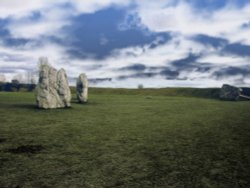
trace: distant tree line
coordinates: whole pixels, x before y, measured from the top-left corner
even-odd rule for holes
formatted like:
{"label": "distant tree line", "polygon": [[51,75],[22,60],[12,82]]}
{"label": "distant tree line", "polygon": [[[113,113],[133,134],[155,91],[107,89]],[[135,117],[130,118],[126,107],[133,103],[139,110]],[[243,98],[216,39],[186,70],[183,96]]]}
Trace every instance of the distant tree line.
{"label": "distant tree line", "polygon": [[34,91],[34,90],[36,86],[36,84],[31,84],[19,83],[19,81],[17,80],[12,80],[12,82],[2,83],[0,81],[0,91],[13,92],[25,91],[29,92]]}
{"label": "distant tree line", "polygon": [[34,90],[36,86],[36,81],[37,83],[35,76],[36,73],[35,72],[31,72],[27,71],[27,73],[23,74],[20,73],[13,76],[11,82],[8,82],[4,74],[0,74],[0,91],[12,92],[27,91],[29,92]]}

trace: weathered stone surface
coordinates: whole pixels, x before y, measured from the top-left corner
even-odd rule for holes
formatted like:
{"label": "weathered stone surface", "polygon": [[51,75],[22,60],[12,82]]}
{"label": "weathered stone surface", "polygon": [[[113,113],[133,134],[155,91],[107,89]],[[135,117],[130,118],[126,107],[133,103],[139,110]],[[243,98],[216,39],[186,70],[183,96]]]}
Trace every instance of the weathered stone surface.
{"label": "weathered stone surface", "polygon": [[88,98],[88,80],[86,74],[80,74],[80,75],[77,80],[76,89],[77,91],[76,92],[78,101],[82,103],[87,102]]}
{"label": "weathered stone surface", "polygon": [[220,92],[220,99],[225,100],[239,100],[241,93],[242,89],[241,88],[237,88],[237,87],[225,84],[224,84],[221,89]]}
{"label": "weathered stone surface", "polygon": [[40,58],[39,60],[40,64],[39,71],[39,80],[36,89],[36,96],[37,106],[40,108],[49,109],[54,108],[58,108],[69,107],[70,105],[71,94],[70,91],[67,79],[67,76],[64,70],[62,69],[58,72],[56,69],[49,65],[48,60],[47,58]]}
{"label": "weathered stone surface", "polygon": [[60,69],[57,74],[58,93],[65,107],[69,107],[71,106],[70,102],[71,100],[71,92],[68,81],[67,75],[65,70],[64,69]]}

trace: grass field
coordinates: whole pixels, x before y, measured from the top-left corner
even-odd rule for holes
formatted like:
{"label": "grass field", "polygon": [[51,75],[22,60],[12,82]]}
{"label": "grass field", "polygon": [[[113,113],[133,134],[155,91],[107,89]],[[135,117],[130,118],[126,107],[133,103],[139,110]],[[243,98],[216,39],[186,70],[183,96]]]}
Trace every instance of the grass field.
{"label": "grass field", "polygon": [[90,89],[90,101],[85,105],[78,104],[74,98],[70,109],[40,110],[35,107],[33,93],[14,93],[0,92],[0,187],[24,188],[29,187],[34,188],[47,187],[51,188],[64,187],[91,188],[114,187],[145,188],[149,187],[162,188],[250,188],[250,102],[246,101],[234,102],[228,102],[205,98],[185,97],[185,89],[180,96],[166,96],[176,94],[165,94],[164,90],[136,90],[130,91],[124,90]]}

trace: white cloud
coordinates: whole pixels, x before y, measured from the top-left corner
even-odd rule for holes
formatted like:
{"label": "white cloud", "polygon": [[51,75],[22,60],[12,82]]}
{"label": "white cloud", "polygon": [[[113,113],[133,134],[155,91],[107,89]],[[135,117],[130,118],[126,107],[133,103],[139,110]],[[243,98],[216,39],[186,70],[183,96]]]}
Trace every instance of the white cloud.
{"label": "white cloud", "polygon": [[59,21],[60,22],[42,20],[44,21],[36,22],[32,22],[34,21],[22,23],[15,23],[15,22],[11,24],[7,27],[9,30],[13,38],[34,39],[39,38],[39,37],[44,36],[52,36],[57,34],[55,32],[61,28],[61,27],[66,25],[67,23]]}
{"label": "white cloud", "polygon": [[6,82],[6,76],[4,74],[0,74],[0,84],[2,82]]}
{"label": "white cloud", "polygon": [[[239,78],[239,76],[233,77],[227,77],[219,79],[212,77],[212,73],[228,66],[228,63],[233,66],[238,64],[243,65],[246,59],[242,58],[233,58],[225,56],[221,56],[217,54],[211,49],[206,56],[199,59],[198,61],[202,63],[206,63],[213,60],[215,68],[203,73],[190,70],[189,71],[181,70],[180,73],[180,78],[187,78],[187,80],[167,80],[162,76],[159,75],[155,77],[145,78],[131,78],[124,80],[114,79],[120,76],[129,76],[134,73],[130,71],[119,71],[122,67],[133,65],[138,63],[143,64],[147,67],[166,67],[173,69],[172,65],[170,63],[175,60],[181,59],[187,57],[190,51],[190,48],[196,49],[197,53],[199,50],[205,50],[205,47],[184,38],[177,38],[168,43],[157,48],[153,49],[148,49],[149,45],[144,46],[143,49],[139,47],[134,47],[118,50],[116,56],[112,56],[101,61],[97,61],[93,59],[79,60],[69,58],[65,52],[66,48],[50,43],[46,43],[43,47],[31,50],[25,49],[13,49],[4,47],[0,47],[1,52],[12,54],[14,56],[21,56],[25,57],[23,61],[17,62],[6,62],[0,59],[0,70],[7,67],[11,67],[21,73],[25,74],[27,66],[34,71],[37,69],[37,61],[38,57],[43,56],[49,57],[49,62],[58,69],[62,68],[66,69],[69,77],[76,77],[81,73],[86,73],[90,79],[97,78],[113,78],[112,82],[102,82],[96,85],[99,87],[125,87],[136,88],[139,84],[143,84],[146,87],[169,87],[173,86],[188,87],[219,87],[224,83],[239,84],[238,80],[243,79],[247,83],[247,78]],[[124,52],[135,52],[137,56],[129,56]],[[6,74],[6,77],[10,80],[16,73],[11,74]],[[155,71],[160,73],[161,69]],[[147,73],[149,70],[145,69]]]}
{"label": "white cloud", "polygon": [[87,13],[92,13],[103,8],[111,5],[124,6],[131,4],[131,0],[77,0],[52,0],[54,1],[48,0],[27,0],[23,1],[17,0],[1,0],[0,3],[0,18],[5,18],[9,17],[20,18],[30,15],[31,13],[35,11],[39,11],[43,12],[43,10],[45,15],[47,13],[45,9],[65,4],[70,4],[74,6],[75,10],[74,14]]}
{"label": "white cloud", "polygon": [[[249,22],[250,18],[250,5],[239,8],[229,5],[222,9],[217,11],[211,12],[194,11],[192,7],[183,1],[175,6],[168,6],[174,1],[170,0],[163,1],[161,0],[150,1],[146,0],[136,0],[138,7],[132,10],[132,13],[136,13],[141,19],[141,23],[137,23],[142,27],[148,27],[151,31],[160,32],[171,31],[173,39],[167,43],[150,50],[150,44],[143,46],[137,46],[120,49],[115,50],[111,56],[101,61],[97,61],[93,59],[80,60],[72,59],[66,53],[67,47],[57,45],[53,43],[45,41],[41,47],[36,47],[31,49],[32,43],[28,43],[24,46],[12,48],[6,47],[0,42],[0,52],[25,58],[19,62],[7,61],[2,56],[0,59],[0,70],[11,67],[19,72],[25,72],[27,67],[36,71],[38,57],[43,56],[47,56],[52,65],[58,68],[62,67],[66,69],[69,77],[76,77],[81,73],[86,72],[89,78],[105,78],[109,77],[114,78],[121,76],[128,76],[133,73],[130,71],[119,71],[122,67],[129,66],[136,64],[142,64],[148,67],[167,67],[171,69],[178,69],[172,66],[171,62],[177,60],[185,58],[191,53],[204,55],[198,60],[201,64],[210,63],[215,67],[203,73],[192,70],[187,71],[183,70],[179,73],[181,78],[187,78],[187,80],[166,80],[163,76],[159,76],[148,78],[130,78],[126,80],[117,80],[115,79],[111,82],[104,82],[97,86],[110,87],[131,87],[136,88],[140,83],[147,87],[193,86],[198,87],[211,87],[220,86],[224,83],[232,83],[239,84],[238,80],[243,80],[248,84],[250,79],[239,76],[222,78],[219,80],[212,76],[213,72],[217,71],[228,66],[244,66],[249,64],[249,58],[226,55],[222,56],[217,49],[203,45],[191,40],[190,36],[201,34],[225,38],[232,42],[241,42],[244,44],[250,44],[250,30],[241,28],[241,24]],[[57,0],[53,1],[45,0],[26,0],[25,3],[19,0],[0,0],[0,18],[12,17],[12,22],[6,26],[13,38],[39,39],[42,36],[48,36],[55,35],[63,38],[63,33],[57,32],[64,26],[70,24],[70,17],[82,13],[92,13],[110,5],[127,6],[133,1],[129,0]],[[29,18],[33,12],[39,10],[41,14],[41,18],[37,20],[33,20]],[[56,5],[70,2],[74,6],[66,9]],[[100,44],[104,45],[110,42],[102,35]],[[9,73],[5,75],[9,79],[13,74]],[[158,44],[160,39],[158,39],[152,43]]]}
{"label": "white cloud", "polygon": [[36,19],[31,18],[33,17],[25,16],[21,18],[13,18],[12,20],[6,27],[9,31],[13,38],[18,38],[33,39],[38,38],[42,36],[51,36],[55,35],[59,38],[61,34],[57,31],[60,29],[64,26],[70,24],[69,18],[73,15],[73,9],[65,10],[60,7],[55,7],[51,6],[53,7],[48,7],[42,11],[40,13],[40,17]]}
{"label": "white cloud", "polygon": [[[128,5],[131,1],[117,0],[92,0],[88,1],[76,0],[56,0],[52,1],[48,0],[25,0],[25,3],[19,0],[0,0],[0,18],[11,18],[11,21],[6,28],[10,31],[12,37],[17,38],[33,39],[43,36],[59,35],[58,30],[64,26],[69,25],[70,21],[69,17],[84,13],[92,13],[110,5],[124,6]],[[41,19],[35,20],[31,19],[32,13],[36,12],[37,10],[41,15]],[[72,5],[72,7],[67,7],[67,3]]]}
{"label": "white cloud", "polygon": [[26,0],[24,4],[21,0],[0,0],[0,18],[12,17],[18,19],[22,18],[29,15],[33,12],[38,10],[43,14],[44,19],[36,23],[30,21],[17,24],[11,26],[10,27],[14,36],[28,36],[35,37],[37,32],[38,36],[45,33],[51,33],[67,23],[67,15],[65,15],[64,7],[57,6],[64,4],[69,3],[74,7],[71,11],[67,10],[67,14],[74,15],[82,13],[91,13],[111,5],[122,6],[127,6],[134,2],[138,5],[136,11],[143,24],[153,31],[159,32],[164,31],[171,31],[187,35],[203,34],[220,37],[225,37],[232,42],[236,42],[240,41],[246,44],[250,44],[249,34],[250,30],[241,28],[241,24],[249,22],[250,18],[250,4],[240,8],[229,2],[224,8],[213,12],[209,12],[194,10],[191,5],[182,1],[175,6],[172,6],[173,0],[168,0],[164,1],[160,0],[153,1],[141,0],[131,1],[133,0],[90,0],[86,1],[80,0],[56,0],[52,1],[46,0]]}
{"label": "white cloud", "polygon": [[242,8],[229,4],[223,8],[223,9],[211,12],[198,11],[193,9],[191,5],[186,3],[183,1],[176,6],[167,6],[163,4],[158,4],[158,6],[147,6],[140,3],[137,10],[138,14],[141,18],[142,23],[152,30],[152,31],[159,32],[169,31],[179,33],[186,36],[201,34],[209,35],[211,36],[227,38],[230,42],[237,42],[239,41],[247,43],[245,44],[250,44],[249,33],[250,35],[250,30],[244,29],[246,30],[241,29],[242,24],[248,22],[250,19],[250,5],[247,5]]}
{"label": "white cloud", "polygon": [[[146,88],[156,88],[177,87],[189,87],[204,88],[221,87],[225,82],[225,80],[218,80],[207,78],[199,78],[195,80],[167,80],[162,77],[154,77],[152,78],[131,78],[124,80],[115,80],[103,82],[100,84],[94,85],[92,86],[101,87],[122,88],[137,88],[139,84],[141,84]],[[235,83],[233,78],[229,80],[227,80],[229,84],[230,83]],[[238,85],[243,87],[245,85]]]}
{"label": "white cloud", "polygon": [[[36,72],[37,70],[38,57],[45,56],[49,57],[51,64],[57,68],[60,68],[57,62],[60,61],[66,57],[62,54],[65,54],[65,48],[61,46],[56,45],[52,43],[46,42],[48,43],[44,43],[44,45],[39,47],[40,48],[34,48],[31,50],[30,48],[24,49],[26,48],[11,48],[3,46],[0,45],[0,49],[1,53],[6,54],[5,56],[1,56],[0,58],[0,72],[2,71],[1,70],[10,69],[10,67],[13,71],[8,72],[4,72],[8,81],[10,81],[12,78],[16,73],[20,73],[25,74],[27,71]],[[15,57],[13,58],[19,57],[18,61],[15,61],[15,59],[11,59],[7,60],[8,57],[6,55],[10,57]]]}
{"label": "white cloud", "polygon": [[[91,0],[87,1],[79,0],[56,0],[52,1],[48,0],[25,0],[25,3],[19,0],[0,0],[0,18],[11,18],[11,21],[6,28],[9,30],[12,37],[17,38],[33,39],[38,38],[42,36],[46,36],[57,35],[55,36],[61,35],[58,31],[64,26],[70,24],[70,17],[73,16],[84,13],[94,13],[94,12],[109,6],[111,5],[122,6],[127,6],[132,2],[129,0]],[[31,19],[32,13],[36,12],[37,10],[41,15],[41,19],[35,20]],[[108,42],[103,40],[100,42],[103,44]],[[72,5],[67,7],[67,3],[68,4]]]}
{"label": "white cloud", "polygon": [[111,5],[122,6],[126,6],[130,4],[131,2],[131,0],[85,0],[71,0],[73,1],[68,1],[70,2],[75,6],[76,10],[80,13],[92,13],[98,10],[102,9]]}
{"label": "white cloud", "polygon": [[0,18],[5,18],[10,17],[19,18],[24,17],[28,15],[33,11],[38,11],[55,4],[56,3],[64,1],[65,0],[56,0],[52,2],[53,1],[47,0],[25,0],[25,3],[24,1],[16,0],[1,0],[0,3]]}

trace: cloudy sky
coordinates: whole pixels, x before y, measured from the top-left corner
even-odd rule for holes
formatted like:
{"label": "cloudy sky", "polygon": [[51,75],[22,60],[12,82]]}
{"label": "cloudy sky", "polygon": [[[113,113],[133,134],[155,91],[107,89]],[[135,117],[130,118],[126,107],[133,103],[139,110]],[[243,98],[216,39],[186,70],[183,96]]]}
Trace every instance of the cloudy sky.
{"label": "cloudy sky", "polygon": [[224,83],[228,83],[240,86],[250,86],[250,0],[85,0],[27,0],[23,1],[17,0],[0,0],[0,74],[5,76],[9,79],[18,74],[36,71],[39,56],[47,56],[53,67],[66,69],[69,78],[72,84],[79,74],[84,72],[88,75],[92,86],[105,87],[137,87],[139,83],[147,87],[217,87]]}

